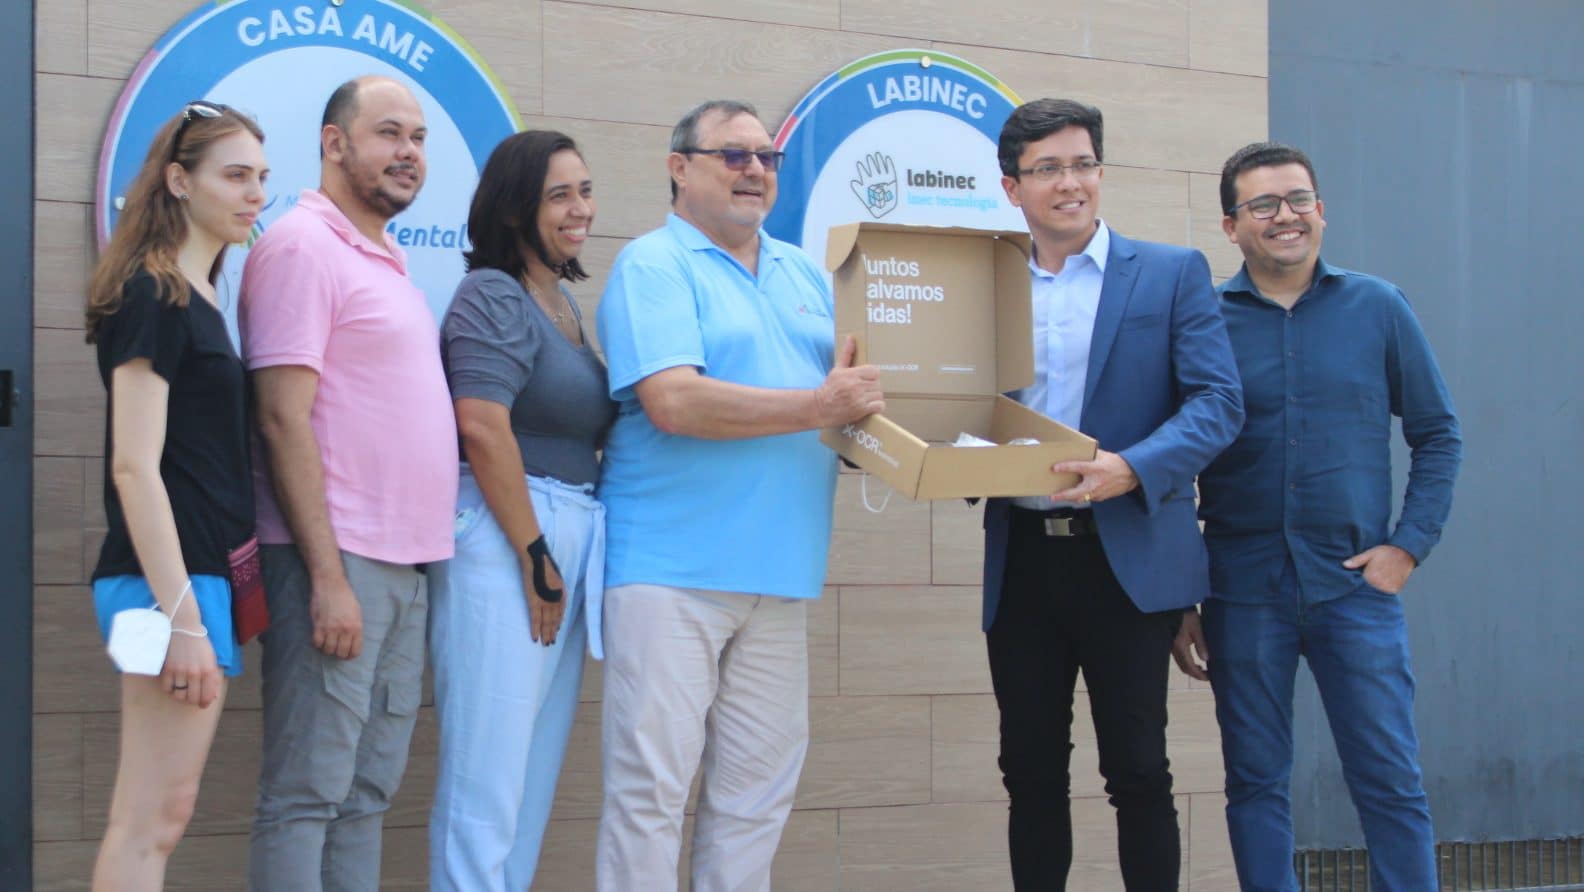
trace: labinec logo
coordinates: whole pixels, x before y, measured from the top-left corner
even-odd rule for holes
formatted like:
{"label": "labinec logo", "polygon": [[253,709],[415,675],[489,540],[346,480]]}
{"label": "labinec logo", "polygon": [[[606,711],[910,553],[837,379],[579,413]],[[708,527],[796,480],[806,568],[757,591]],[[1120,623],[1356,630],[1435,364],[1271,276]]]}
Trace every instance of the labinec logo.
{"label": "labinec logo", "polygon": [[876,219],[882,218],[896,208],[898,203],[898,180],[891,156],[876,152],[856,162],[857,178],[850,181],[851,189],[860,202]]}
{"label": "labinec logo", "polygon": [[823,258],[829,228],[858,221],[1023,231],[1027,227],[1020,212],[1007,201],[1001,187],[996,143],[1002,124],[1020,100],[995,77],[966,61],[934,50],[909,49],[885,52],[854,61],[820,82],[798,103],[776,135],[775,145],[788,154],[779,174],[779,199],[764,223],[770,235],[795,243],[816,258]]}

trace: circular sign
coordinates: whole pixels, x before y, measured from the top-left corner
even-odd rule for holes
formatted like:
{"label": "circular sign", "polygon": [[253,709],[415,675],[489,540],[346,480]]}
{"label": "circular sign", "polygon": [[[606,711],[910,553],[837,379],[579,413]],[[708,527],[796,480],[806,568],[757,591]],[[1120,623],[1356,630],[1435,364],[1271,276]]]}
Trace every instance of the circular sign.
{"label": "circular sign", "polygon": [[779,197],[765,224],[772,236],[798,244],[821,261],[829,227],[861,220],[1026,231],[1024,217],[1005,198],[996,150],[1000,129],[1020,100],[1009,88],[983,70],[959,58],[929,50],[911,49],[881,53],[861,58],[826,78],[799,102],[776,135],[775,146],[788,154],[779,175]]}
{"label": "circular sign", "polygon": [[[476,51],[443,22],[406,0],[333,0],[308,3],[290,0],[234,0],[203,5],[172,28],[138,64],[116,104],[104,139],[95,197],[95,218],[101,247],[113,229],[123,195],[142,164],[157,129],[192,99],[205,99],[230,105],[256,118],[266,136],[265,150],[271,169],[265,204],[248,244],[295,204],[301,190],[317,188],[320,179],[319,134],[324,105],[337,85],[362,74],[386,75],[403,83],[415,94],[426,118],[428,175],[418,199],[386,228],[407,254],[409,272],[439,319],[464,271],[460,250],[466,247],[466,218],[478,175],[494,146],[520,128],[520,121],[502,86]],[[234,334],[235,305],[246,245],[228,251],[219,290]]]}

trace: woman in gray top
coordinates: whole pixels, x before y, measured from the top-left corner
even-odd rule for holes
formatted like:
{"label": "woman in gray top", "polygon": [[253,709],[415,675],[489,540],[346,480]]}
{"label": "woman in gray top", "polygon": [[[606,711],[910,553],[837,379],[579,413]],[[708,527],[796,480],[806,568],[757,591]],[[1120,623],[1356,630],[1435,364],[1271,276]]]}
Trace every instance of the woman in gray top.
{"label": "woman in gray top", "polygon": [[585,642],[601,658],[600,611],[603,590],[604,510],[594,497],[601,443],[615,416],[603,364],[586,340],[579,310],[562,283],[587,278],[578,260],[596,210],[589,171],[571,139],[558,132],[528,131],[508,137],[494,150],[482,173],[467,221],[473,248],[464,254],[468,268],[442,325],[442,357],[452,390],[463,458],[453,560],[430,570],[430,644],[440,731],[439,773],[430,826],[432,890],[521,890],[530,887],[577,703]]}

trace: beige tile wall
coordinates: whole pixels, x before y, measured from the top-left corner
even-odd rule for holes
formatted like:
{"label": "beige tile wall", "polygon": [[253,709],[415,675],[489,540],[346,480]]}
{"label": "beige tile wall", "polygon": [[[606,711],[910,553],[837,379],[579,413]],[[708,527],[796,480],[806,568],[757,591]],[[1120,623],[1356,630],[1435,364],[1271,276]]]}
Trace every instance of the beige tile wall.
{"label": "beige tile wall", "polygon": [[[555,126],[579,138],[597,179],[602,211],[585,261],[594,278],[579,289],[579,301],[591,313],[611,260],[628,239],[658,224],[667,207],[661,159],[671,122],[691,103],[723,92],[758,103],[773,129],[803,92],[835,68],[866,53],[909,46],[939,47],[987,68],[1025,97],[1067,95],[1100,104],[1109,122],[1104,216],[1125,233],[1201,247],[1220,278],[1235,270],[1238,259],[1219,232],[1215,175],[1225,154],[1266,132],[1265,0],[1020,0],[972,6],[951,0],[586,0],[437,0],[431,8],[488,58],[530,126]],[[1004,797],[994,763],[996,713],[978,629],[979,511],[957,503],[893,503],[882,517],[861,509],[856,476],[842,475],[828,588],[810,620],[813,743],[776,866],[777,890],[1006,890]],[[90,251],[92,182],[108,110],[138,57],[196,0],[59,0],[38,5],[38,108],[36,234],[35,814],[37,888],[84,888],[104,818],[117,746],[116,682],[99,651],[86,581],[102,535],[102,391],[78,326]],[[170,869],[171,888],[239,889],[260,725],[256,648],[250,648],[248,672],[234,688],[207,771],[197,816]],[[1217,734],[1206,688],[1174,680],[1171,741],[1184,843],[1184,887],[1232,889],[1220,791]],[[598,800],[598,669],[591,667],[536,889],[589,889]],[[435,729],[427,706],[416,734],[410,771],[386,833],[386,886],[424,887],[426,807],[434,773]],[[1076,890],[1121,889],[1114,865],[1114,825],[1097,777],[1092,729],[1080,717],[1075,758]]]}

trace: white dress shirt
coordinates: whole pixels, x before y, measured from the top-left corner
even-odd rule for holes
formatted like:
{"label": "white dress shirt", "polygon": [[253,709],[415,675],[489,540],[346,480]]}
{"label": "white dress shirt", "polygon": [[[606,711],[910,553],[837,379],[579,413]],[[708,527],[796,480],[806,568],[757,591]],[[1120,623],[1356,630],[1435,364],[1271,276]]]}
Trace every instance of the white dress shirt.
{"label": "white dress shirt", "polygon": [[[1094,234],[1082,253],[1068,257],[1059,273],[1052,273],[1039,266],[1036,256],[1031,258],[1034,359],[1034,376],[1032,384],[1012,394],[1020,403],[1042,413],[1075,430],[1079,429],[1092,339],[1110,241],[1109,228],[1100,220]],[[1074,504],[1054,501],[1047,496],[1031,496],[1014,499],[1016,506],[1041,511]]]}

